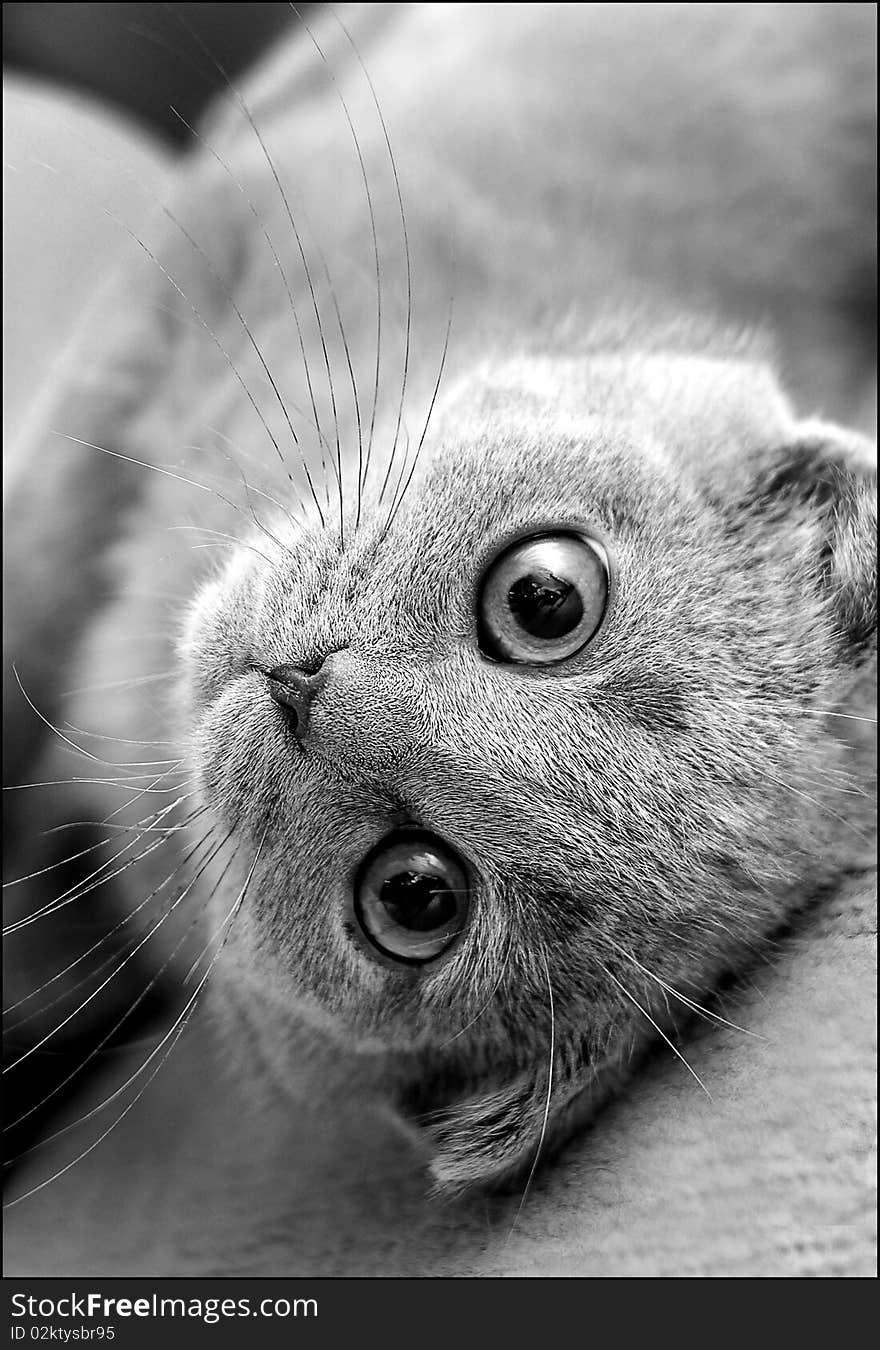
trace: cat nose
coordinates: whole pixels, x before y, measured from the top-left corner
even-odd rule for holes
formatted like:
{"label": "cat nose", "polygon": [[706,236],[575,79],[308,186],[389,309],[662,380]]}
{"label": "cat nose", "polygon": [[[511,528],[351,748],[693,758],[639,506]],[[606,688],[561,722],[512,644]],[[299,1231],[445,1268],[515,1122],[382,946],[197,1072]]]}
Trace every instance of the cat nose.
{"label": "cat nose", "polygon": [[263,672],[271,697],[284,711],[291,729],[298,739],[302,739],[308,731],[310,709],[313,698],[326,680],[322,662],[315,668],[310,670],[294,665],[284,664]]}

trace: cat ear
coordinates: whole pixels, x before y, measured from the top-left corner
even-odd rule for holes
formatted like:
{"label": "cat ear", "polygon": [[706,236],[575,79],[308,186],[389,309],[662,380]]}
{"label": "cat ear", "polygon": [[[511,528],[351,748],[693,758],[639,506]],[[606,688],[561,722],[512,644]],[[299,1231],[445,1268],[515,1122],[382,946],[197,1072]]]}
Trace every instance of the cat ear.
{"label": "cat ear", "polygon": [[424,1132],[430,1158],[429,1171],[435,1195],[451,1198],[475,1187],[503,1187],[517,1179],[534,1159],[537,1142],[542,1136],[547,1089],[531,1075],[524,1075],[512,1082],[463,1100],[434,1115],[431,1125]]}
{"label": "cat ear", "polygon": [[794,439],[765,459],[749,485],[745,504],[763,519],[810,537],[815,580],[830,605],[833,625],[847,659],[858,664],[876,652],[877,604],[877,539],[876,446],[861,435],[814,419],[796,425]]}

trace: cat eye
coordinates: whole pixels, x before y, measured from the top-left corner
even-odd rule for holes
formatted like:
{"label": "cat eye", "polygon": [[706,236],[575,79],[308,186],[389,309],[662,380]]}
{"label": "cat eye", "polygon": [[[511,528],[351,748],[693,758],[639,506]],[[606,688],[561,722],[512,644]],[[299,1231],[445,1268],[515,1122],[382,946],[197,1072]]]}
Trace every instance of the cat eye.
{"label": "cat eye", "polygon": [[363,863],[355,888],[355,914],[364,934],[377,949],[395,960],[409,964],[419,964],[432,960],[447,950],[465,930],[470,907],[470,886],[464,864],[450,847],[435,835],[421,831],[397,831],[382,840]]}
{"label": "cat eye", "polygon": [[479,645],[483,653],[497,660],[538,665],[560,662],[578,653],[598,631],[606,608],[608,595],[608,561],[604,550],[597,542],[575,534],[540,534],[517,542],[496,558],[483,579],[478,602]]}

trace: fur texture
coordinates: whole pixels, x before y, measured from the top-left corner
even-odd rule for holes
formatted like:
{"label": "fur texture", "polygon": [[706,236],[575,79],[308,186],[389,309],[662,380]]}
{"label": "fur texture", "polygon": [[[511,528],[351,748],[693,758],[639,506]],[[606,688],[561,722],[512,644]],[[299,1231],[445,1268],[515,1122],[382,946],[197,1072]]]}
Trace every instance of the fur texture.
{"label": "fur texture", "polygon": [[[172,1012],[187,1003],[178,983],[212,938],[224,948],[206,990],[213,1041],[245,1082],[257,1043],[261,1070],[285,1091],[308,1056],[340,1056],[364,1091],[392,1104],[445,1192],[517,1177],[621,1083],[645,1040],[673,1029],[669,997],[702,1002],[814,889],[845,871],[853,843],[839,801],[865,778],[836,717],[871,658],[876,627],[874,470],[868,441],[795,412],[762,342],[682,314],[717,309],[733,324],[770,324],[793,390],[833,417],[861,407],[865,380],[871,106],[864,35],[871,6],[646,6],[637,19],[665,34],[655,43],[615,6],[516,6],[499,26],[495,6],[470,6],[462,26],[440,5],[355,14],[404,185],[411,272],[402,263],[403,228],[382,125],[349,42],[328,17],[316,49],[300,34],[246,93],[215,114],[147,248],[155,260],[148,290],[108,339],[95,325],[89,378],[74,374],[56,402],[48,470],[24,484],[11,521],[9,647],[32,699],[48,718],[102,734],[93,780],[56,787],[26,808],[22,871],[40,866],[43,826],[112,817],[111,832],[181,825],[131,867],[78,876],[75,896],[113,872],[108,913],[167,913],[146,961]],[[611,603],[597,639],[566,664],[543,671],[486,662],[476,642],[478,580],[509,540],[551,527],[584,530],[601,540],[611,561]],[[461,853],[475,881],[470,927],[444,960],[416,971],[377,959],[352,935],[351,886],[361,860],[392,827],[428,827]],[[255,668],[327,658],[305,748],[297,748]],[[17,716],[9,773],[49,782],[70,777],[69,751]],[[93,969],[86,1018],[111,1025],[131,999]],[[428,436],[415,459],[435,386],[450,285],[457,295],[453,338]],[[24,998],[46,956],[24,929],[10,981]],[[229,555],[214,566],[166,527],[190,522]],[[386,304],[378,384],[374,384],[377,261]],[[83,948],[77,932],[55,938],[55,969]],[[356,129],[371,196],[367,201],[345,111]],[[346,101],[341,111],[320,54],[326,51]],[[12,918],[47,900],[31,886]],[[58,1005],[34,1021],[34,1037],[59,1020]],[[447,264],[448,225],[456,232],[456,269]],[[88,446],[156,466],[157,475]],[[418,304],[405,319],[408,275]]]}

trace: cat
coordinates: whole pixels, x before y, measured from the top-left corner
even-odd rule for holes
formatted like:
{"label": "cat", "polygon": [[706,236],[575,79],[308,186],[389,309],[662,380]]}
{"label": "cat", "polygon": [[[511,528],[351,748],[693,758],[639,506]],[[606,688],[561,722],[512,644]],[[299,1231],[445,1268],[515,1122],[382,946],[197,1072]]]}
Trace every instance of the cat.
{"label": "cat", "polygon": [[[101,1050],[146,991],[161,1029],[132,1088],[167,1104],[176,1061],[213,1066],[175,1148],[231,1158],[217,1133],[263,1139],[271,1164],[250,1184],[246,1166],[221,1194],[229,1215],[259,1199],[271,1227],[275,1180],[291,1141],[276,1128],[281,1101],[328,1132],[320,1146],[295,1135],[304,1156],[324,1159],[319,1205],[330,1203],[324,1164],[369,1121],[358,1155],[386,1189],[401,1157],[415,1157],[440,1196],[517,1183],[620,1087],[649,1041],[674,1035],[674,1006],[696,1011],[817,888],[834,885],[852,861],[853,837],[839,804],[866,772],[841,724],[874,660],[876,492],[871,441],[834,421],[865,422],[872,373],[871,6],[564,6],[492,6],[375,6],[316,18],[213,110],[141,249],[148,282],[119,275],[40,427],[39,459],[9,505],[7,647],[29,704],[9,698],[8,781],[55,784],[10,806],[19,873],[37,876],[14,892],[8,987],[28,1016],[27,1053],[70,1036]],[[115,1115],[131,1157],[126,1069],[102,1114],[57,1142],[64,1158],[25,1172],[27,1192],[100,1141]],[[82,832],[49,855],[43,831],[76,822]],[[169,1270],[193,1238],[167,1236]],[[120,1269],[150,1264],[136,1243]],[[194,1269],[223,1265],[213,1249]]]}

